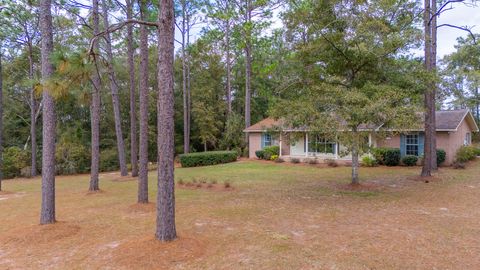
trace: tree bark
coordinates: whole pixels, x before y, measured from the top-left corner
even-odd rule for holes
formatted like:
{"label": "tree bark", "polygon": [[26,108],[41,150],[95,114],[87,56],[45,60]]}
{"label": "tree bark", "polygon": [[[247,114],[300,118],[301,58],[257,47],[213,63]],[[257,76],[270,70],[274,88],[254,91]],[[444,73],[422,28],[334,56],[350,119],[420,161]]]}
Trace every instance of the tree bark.
{"label": "tree bark", "polygon": [[[421,176],[431,176],[432,171],[436,168],[436,139],[435,116],[435,100],[436,86],[434,82],[428,82],[424,97],[425,114],[424,125],[425,131],[424,154],[424,163],[422,169]],[[424,0],[425,9],[424,14],[424,27],[425,43],[424,47],[425,61],[425,67],[428,73],[434,71],[436,52],[436,39],[436,22],[436,18],[432,18],[432,3],[434,7],[437,3],[433,0]],[[433,28],[435,25],[435,31]],[[436,10],[435,6],[433,9]]]}
{"label": "tree bark", "polygon": [[[90,182],[89,191],[99,191],[99,173],[100,151],[100,112],[101,100],[100,93],[101,83],[98,71],[98,68],[95,68],[94,74],[92,76],[92,83],[93,87],[92,94],[92,98],[90,106],[91,128],[91,167]],[[92,0],[92,9],[93,31],[94,36],[99,33],[99,13],[98,0]],[[96,56],[99,51],[99,46],[97,41],[94,41],[94,61],[95,67],[97,67]]]}
{"label": "tree bark", "polygon": [[187,89],[187,71],[186,48],[187,23],[186,12],[186,0],[181,0],[182,12],[182,24],[180,32],[181,32],[182,38],[181,50],[182,54],[182,82],[183,104],[184,140],[184,153],[189,153],[190,145],[189,128],[190,130],[189,113],[189,103]]}
{"label": "tree bark", "polygon": [[[231,80],[231,65],[230,44],[230,21],[231,20],[227,19],[225,29],[226,29],[225,34],[225,41],[226,59],[226,63],[227,75],[226,79],[227,87],[226,91],[227,103],[227,112],[229,116],[232,112],[232,101]],[[228,11],[228,0],[227,2],[227,6],[226,10]]]}
{"label": "tree bark", "polygon": [[[430,110],[431,112],[431,145],[432,143],[431,152],[431,167],[434,171],[438,169],[437,162],[437,152],[436,154],[437,149],[436,130],[436,105],[437,83],[433,81],[432,86],[432,97]],[[437,16],[433,15],[431,22],[431,36],[432,40],[431,45],[431,71],[436,74],[437,58]],[[431,14],[437,14],[437,0],[431,0]]]}
{"label": "tree bark", "polygon": [[358,135],[356,131],[353,131],[354,135],[354,138],[352,144],[352,180],[351,184],[354,185],[360,184],[359,183],[359,172],[358,174],[359,168],[359,157],[358,146],[359,148],[358,141]]}
{"label": "tree bark", "polygon": [[[133,36],[133,25],[128,23],[127,28],[127,48],[128,60],[129,76],[130,98],[130,132],[131,148],[130,154],[132,170],[132,177],[138,176],[138,154],[137,131],[136,101],[135,86],[135,68],[134,59]],[[127,12],[127,19],[133,19],[133,0],[126,0]]]}
{"label": "tree bark", "polygon": [[[121,176],[127,176],[128,172],[126,164],[126,158],[125,149],[121,124],[120,102],[119,97],[119,92],[116,80],[116,77],[113,66],[113,57],[111,40],[110,33],[108,33],[104,36],[106,43],[106,48],[108,67],[108,71],[109,75],[113,106],[115,123],[115,128],[116,134],[118,155],[120,167]],[[104,25],[105,29],[108,29],[109,25],[108,18],[108,8],[106,0],[102,0],[102,4]]]}
{"label": "tree bark", "polygon": [[56,120],[54,99],[50,94],[51,89],[46,88],[46,83],[50,78],[54,69],[50,61],[50,57],[53,51],[53,31],[51,9],[51,0],[40,0],[40,14],[41,50],[41,70],[43,89],[43,114],[42,163],[42,200],[40,222],[42,224],[55,223],[55,149],[56,127]]}
{"label": "tree bark", "polygon": [[173,0],[160,0],[158,18],[159,25],[158,30],[158,89],[157,112],[157,138],[158,160],[158,170],[157,168],[158,180],[157,210],[156,231],[156,238],[161,241],[170,241],[176,239],[175,214],[174,173],[174,86],[173,71],[174,49],[174,7]]}
{"label": "tree bark", "polygon": [[[148,203],[148,94],[148,43],[148,31],[146,25],[140,25],[140,54],[139,83],[140,115],[139,154],[139,170],[138,193],[138,203]],[[140,8],[141,20],[145,20],[146,16],[146,10],[147,0],[139,0]]]}
{"label": "tree bark", "polygon": [[[249,127],[251,124],[251,79],[252,73],[251,38],[251,31],[249,26],[245,31],[245,73],[246,71],[245,78],[245,128]],[[246,0],[246,9],[245,20],[246,24],[250,24],[252,19],[252,14],[251,16],[252,8],[252,0]],[[248,135],[246,133],[245,137],[248,145]]]}
{"label": "tree bark", "polygon": [[1,42],[0,44],[0,191],[2,191],[3,170],[3,77],[2,60],[3,54],[2,56],[2,51]]}
{"label": "tree bark", "polygon": [[[30,115],[31,123],[30,127],[31,149],[31,177],[35,177],[37,175],[36,160],[37,152],[36,154],[37,149],[36,134],[36,107],[35,88],[33,85],[30,91]],[[29,78],[32,82],[34,78],[33,48],[30,38],[27,39],[28,47],[29,73]]]}

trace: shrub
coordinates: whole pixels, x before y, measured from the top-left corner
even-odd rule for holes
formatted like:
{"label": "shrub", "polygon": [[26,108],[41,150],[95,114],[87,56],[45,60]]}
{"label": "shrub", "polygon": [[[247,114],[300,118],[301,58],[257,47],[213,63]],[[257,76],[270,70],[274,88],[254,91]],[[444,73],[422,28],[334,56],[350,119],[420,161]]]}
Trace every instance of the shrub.
{"label": "shrub", "polygon": [[5,178],[10,178],[22,175],[21,174],[21,170],[29,165],[29,153],[16,146],[11,147],[4,148],[3,155],[3,173]]}
{"label": "shrub", "polygon": [[308,163],[314,165],[318,163],[318,161],[315,157],[315,159],[310,159],[309,158]]}
{"label": "shrub", "polygon": [[[70,174],[83,173],[88,171],[90,166],[90,154],[87,148],[81,143],[71,142],[63,140],[58,143],[56,147],[55,155],[56,161],[56,174]],[[115,159],[118,156],[114,155]]]}
{"label": "shrub", "polygon": [[271,154],[269,155],[279,155],[279,146],[267,146],[269,147],[264,147],[263,150],[264,152],[269,153]]}
{"label": "shrub", "polygon": [[400,163],[400,159],[401,155],[400,153],[400,149],[396,148],[386,148],[388,149],[384,152],[383,161],[384,165],[389,166],[398,166]]}
{"label": "shrub", "polygon": [[446,151],[442,149],[437,149],[437,166],[440,166],[444,161],[445,163],[446,157]]}
{"label": "shrub", "polygon": [[361,162],[363,166],[370,167],[372,167],[377,166],[377,162],[375,158],[367,155],[362,158],[362,162]]}
{"label": "shrub", "polygon": [[205,166],[233,162],[237,160],[237,153],[234,151],[212,151],[208,152],[203,152],[184,154],[180,155],[180,162],[183,167],[188,167]]}
{"label": "shrub", "polygon": [[402,163],[407,166],[413,166],[417,164],[418,158],[417,156],[411,155],[407,155],[402,158]]}
{"label": "shrub", "polygon": [[255,151],[255,154],[257,158],[262,159],[264,158],[264,151],[262,150],[259,150]]}
{"label": "shrub", "polygon": [[381,165],[385,165],[384,162],[384,157],[389,148],[373,148],[371,151],[372,154],[374,158],[377,162],[377,163]]}
{"label": "shrub", "polygon": [[338,166],[338,162],[337,164],[336,160],[332,159],[326,159],[324,160],[327,165],[331,167],[336,167]]}
{"label": "shrub", "polygon": [[280,157],[277,155],[271,155],[270,160],[274,161],[278,159]]}
{"label": "shrub", "polygon": [[282,158],[280,157],[276,159],[275,162],[278,163],[282,163],[286,161]]}
{"label": "shrub", "polygon": [[300,163],[300,159],[296,158],[291,158],[290,161],[292,163],[296,163],[294,164]]}
{"label": "shrub", "polygon": [[463,146],[459,148],[456,154],[456,161],[462,163],[464,163],[470,160],[471,160],[475,159],[477,155],[476,151],[477,151],[475,147],[471,146]]}
{"label": "shrub", "polygon": [[114,147],[109,149],[101,150],[100,155],[100,163],[99,167],[100,171],[104,172],[107,171],[114,171],[119,169],[119,163],[117,151]]}

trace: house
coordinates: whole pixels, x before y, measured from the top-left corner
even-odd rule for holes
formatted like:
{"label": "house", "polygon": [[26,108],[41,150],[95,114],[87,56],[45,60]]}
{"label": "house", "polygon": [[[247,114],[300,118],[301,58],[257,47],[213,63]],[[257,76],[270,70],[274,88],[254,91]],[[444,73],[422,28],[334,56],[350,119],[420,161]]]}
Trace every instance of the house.
{"label": "house", "polygon": [[[318,135],[309,134],[308,128],[293,128],[285,127],[282,120],[276,120],[272,118],[267,118],[245,129],[244,132],[248,134],[249,142],[249,158],[256,158],[255,152],[267,146],[276,145],[280,146],[280,155],[286,159],[297,158],[302,160],[314,158],[323,159],[335,159],[341,161],[347,161],[351,160],[351,156],[342,154],[345,147],[341,142],[324,138]],[[445,110],[436,112],[437,148],[442,149],[446,151],[446,160],[444,165],[449,165],[453,163],[457,150],[464,145],[470,145],[472,142],[472,133],[480,131],[472,114],[469,110]],[[369,127],[365,126],[360,128],[368,133],[368,145],[375,147],[384,147],[399,148],[402,156],[409,155],[422,156],[424,148],[424,128],[413,127],[406,132],[390,129],[386,130],[381,127]],[[376,139],[376,135],[380,130],[384,131],[387,135],[380,138]],[[276,129],[282,130],[282,132],[270,132]]]}

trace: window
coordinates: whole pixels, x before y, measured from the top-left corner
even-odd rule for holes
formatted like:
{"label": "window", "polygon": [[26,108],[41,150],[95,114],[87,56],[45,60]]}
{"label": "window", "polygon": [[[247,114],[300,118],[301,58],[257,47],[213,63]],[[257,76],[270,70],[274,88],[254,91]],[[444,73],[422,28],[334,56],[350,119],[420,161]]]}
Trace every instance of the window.
{"label": "window", "polygon": [[465,138],[464,145],[470,145],[471,143],[471,133],[467,132],[469,133],[466,133]]}
{"label": "window", "polygon": [[419,154],[419,138],[418,134],[410,134],[405,136],[406,154],[407,155],[411,155],[418,156]]}
{"label": "window", "polygon": [[336,150],[336,144],[335,142],[331,142],[326,139],[319,136],[314,136],[308,143],[308,150],[309,152],[326,154],[335,154]]}
{"label": "window", "polygon": [[265,134],[267,133],[263,134],[264,138],[264,143],[263,147],[267,147],[272,145],[272,138],[270,134]]}

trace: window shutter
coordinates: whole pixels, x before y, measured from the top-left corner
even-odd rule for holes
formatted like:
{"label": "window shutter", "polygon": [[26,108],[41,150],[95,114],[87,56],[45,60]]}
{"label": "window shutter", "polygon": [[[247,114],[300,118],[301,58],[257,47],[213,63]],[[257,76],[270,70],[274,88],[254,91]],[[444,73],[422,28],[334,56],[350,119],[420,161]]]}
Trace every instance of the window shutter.
{"label": "window shutter", "polygon": [[419,156],[423,156],[424,154],[424,133],[422,132],[420,132],[418,136],[419,140],[418,152]]}
{"label": "window shutter", "polygon": [[306,153],[306,143],[307,145],[306,138],[306,132],[304,135],[304,153]]}
{"label": "window shutter", "polygon": [[406,155],[406,138],[404,134],[400,134],[400,153],[402,157]]}
{"label": "window shutter", "polygon": [[265,135],[263,132],[261,135],[261,148],[263,149],[265,146]]}

